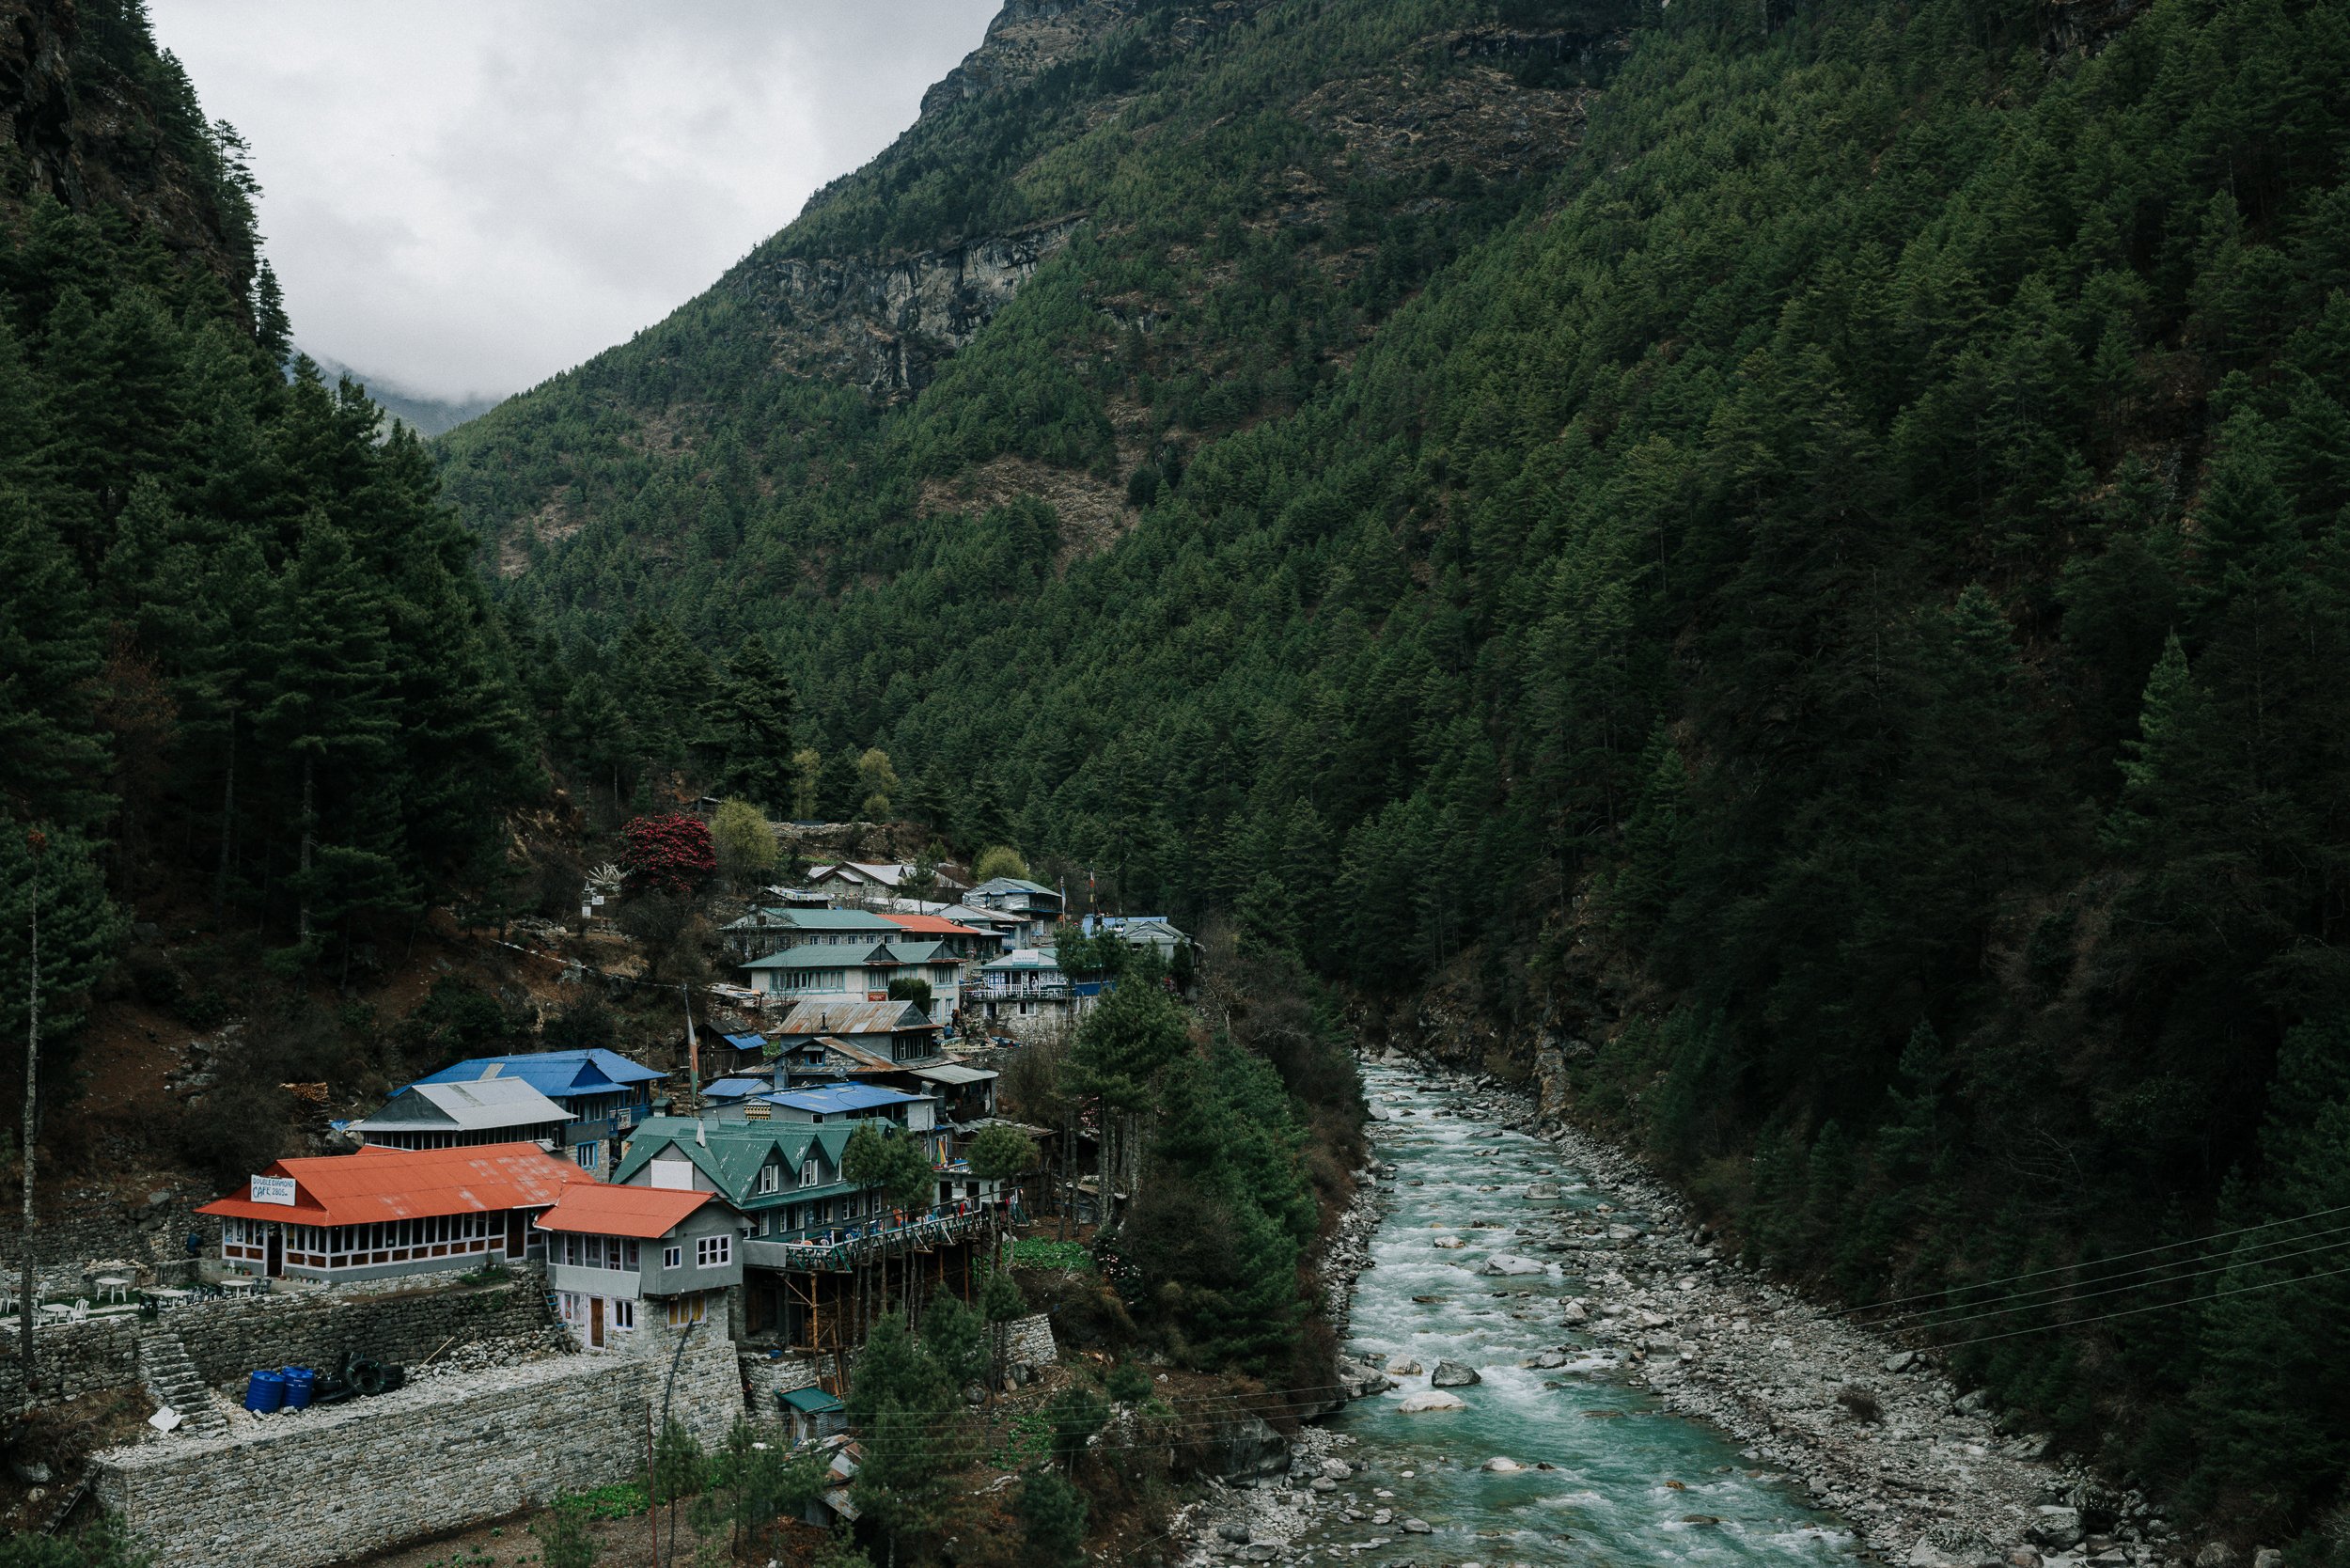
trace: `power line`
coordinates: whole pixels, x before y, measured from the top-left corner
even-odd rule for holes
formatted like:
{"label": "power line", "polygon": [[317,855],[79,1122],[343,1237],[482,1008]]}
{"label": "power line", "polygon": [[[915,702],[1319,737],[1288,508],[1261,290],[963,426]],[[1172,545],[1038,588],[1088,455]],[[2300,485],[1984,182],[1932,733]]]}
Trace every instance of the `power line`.
{"label": "power line", "polygon": [[[2174,1283],[2247,1263],[2278,1262],[2349,1246],[2350,1240],[2335,1241],[2292,1252],[2266,1252],[2266,1248],[2350,1232],[2349,1225],[2293,1237],[2280,1237],[2254,1244],[2248,1250],[2232,1254],[2217,1251],[2061,1285],[2043,1287],[2005,1298],[2007,1305],[1988,1306],[1983,1303],[1955,1303],[1947,1308],[1896,1314],[1895,1318],[1866,1324],[1861,1326],[1879,1328],[1893,1326],[1898,1319],[1909,1319],[1908,1327],[1932,1330],[1986,1317],[2110,1294],[2122,1291]],[[2122,1283],[2134,1276],[2150,1275],[2218,1260],[2225,1259],[2215,1267]],[[1932,1313],[1955,1311],[1969,1307],[1983,1309],[1960,1317],[1934,1317]],[[2111,1285],[2112,1289],[2064,1294],[2081,1285]]]}
{"label": "power line", "polygon": [[2045,1332],[2060,1328],[2083,1327],[2104,1321],[2303,1283],[2350,1273],[2350,1264],[2341,1268],[2217,1292],[2178,1301],[2156,1303],[2060,1324],[2050,1324],[1984,1335],[1956,1342],[1944,1348],[1954,1349],[2032,1333]]}
{"label": "power line", "polygon": [[1834,1317],[1881,1310],[1912,1302],[1932,1300],[1957,1293],[1982,1290],[2050,1275],[2097,1267],[2163,1251],[2174,1250],[2349,1212],[2350,1205],[2341,1205],[2303,1215],[2122,1253],[2102,1260],[2060,1265],[1949,1287],[1940,1290],[1859,1306],[1839,1309],[1827,1315]]}

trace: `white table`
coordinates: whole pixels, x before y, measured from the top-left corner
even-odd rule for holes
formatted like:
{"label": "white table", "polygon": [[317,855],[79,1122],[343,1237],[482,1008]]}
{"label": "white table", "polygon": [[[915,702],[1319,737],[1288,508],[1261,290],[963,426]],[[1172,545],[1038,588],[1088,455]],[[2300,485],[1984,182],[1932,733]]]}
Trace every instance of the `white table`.
{"label": "white table", "polygon": [[129,1277],[120,1275],[103,1275],[94,1278],[94,1286],[102,1300],[120,1303],[128,1301],[132,1281]]}
{"label": "white table", "polygon": [[51,1303],[41,1305],[38,1309],[40,1321],[52,1324],[66,1322],[72,1318],[74,1309],[70,1306]]}
{"label": "white table", "polygon": [[167,1287],[157,1287],[146,1293],[149,1297],[157,1301],[161,1309],[167,1310],[182,1306],[190,1299],[192,1293],[186,1289]]}
{"label": "white table", "polygon": [[258,1281],[251,1277],[232,1277],[225,1278],[221,1282],[222,1289],[230,1296],[249,1296],[255,1292]]}

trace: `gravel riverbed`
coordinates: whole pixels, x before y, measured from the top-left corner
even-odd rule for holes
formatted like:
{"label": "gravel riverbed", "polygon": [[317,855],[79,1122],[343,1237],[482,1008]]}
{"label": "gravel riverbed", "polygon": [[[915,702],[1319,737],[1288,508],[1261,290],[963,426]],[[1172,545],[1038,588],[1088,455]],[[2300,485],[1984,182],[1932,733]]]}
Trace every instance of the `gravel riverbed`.
{"label": "gravel riverbed", "polygon": [[[1488,1134],[1527,1133],[1557,1152],[1558,1175],[1496,1194],[1494,1222],[1506,1228],[1506,1247],[1476,1271],[1505,1283],[1513,1272],[1564,1280],[1565,1295],[1528,1294],[1516,1315],[1541,1311],[1558,1318],[1555,1346],[1531,1363],[1647,1390],[1663,1409],[1707,1423],[1738,1443],[1740,1459],[1774,1469],[1851,1529],[1855,1552],[1914,1568],[2184,1568],[2190,1553],[2136,1494],[2110,1494],[2091,1475],[2050,1461],[2044,1436],[2002,1429],[1978,1392],[1953,1385],[1933,1356],[1842,1320],[1723,1257],[1678,1197],[1625,1154],[1568,1126],[1540,1122],[1527,1095],[1421,1063],[1386,1058],[1418,1085],[1446,1093],[1445,1105],[1375,1107],[1374,1121],[1450,1114]],[[1382,1457],[1346,1434],[1310,1425],[1293,1447],[1289,1472],[1217,1483],[1177,1517],[1174,1533],[1193,1561],[1322,1561],[1353,1559],[1391,1566],[1471,1560],[1414,1555],[1413,1524],[1359,1487]],[[1395,1169],[1375,1156],[1324,1254],[1333,1316],[1340,1329],[1394,1189]],[[1342,1363],[1341,1378],[1365,1394],[1393,1387],[1373,1367]],[[1332,1529],[1355,1522],[1377,1527],[1359,1545],[1333,1544]],[[1573,1187],[1577,1203],[1555,1202]]]}

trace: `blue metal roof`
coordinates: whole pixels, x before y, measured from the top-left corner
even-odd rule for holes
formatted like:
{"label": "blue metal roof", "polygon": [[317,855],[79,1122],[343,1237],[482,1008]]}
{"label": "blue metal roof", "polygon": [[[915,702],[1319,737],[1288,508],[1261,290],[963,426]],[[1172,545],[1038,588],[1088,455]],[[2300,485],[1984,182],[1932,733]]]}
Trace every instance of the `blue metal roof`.
{"label": "blue metal roof", "polygon": [[771,1082],[765,1078],[728,1077],[713,1081],[704,1087],[702,1093],[707,1098],[718,1100],[745,1098],[772,1088]]}
{"label": "blue metal roof", "polygon": [[427,1084],[473,1082],[492,1078],[519,1079],[553,1100],[610,1092],[627,1086],[658,1080],[667,1076],[609,1050],[590,1047],[586,1049],[469,1058],[415,1081]]}
{"label": "blue metal roof", "polygon": [[755,1032],[737,1034],[723,1034],[722,1038],[728,1043],[739,1049],[749,1050],[761,1049],[766,1043],[762,1036]]}
{"label": "blue metal roof", "polygon": [[761,1097],[772,1103],[815,1113],[829,1114],[909,1103],[925,1097],[879,1087],[855,1084],[845,1084],[813,1089],[773,1092]]}

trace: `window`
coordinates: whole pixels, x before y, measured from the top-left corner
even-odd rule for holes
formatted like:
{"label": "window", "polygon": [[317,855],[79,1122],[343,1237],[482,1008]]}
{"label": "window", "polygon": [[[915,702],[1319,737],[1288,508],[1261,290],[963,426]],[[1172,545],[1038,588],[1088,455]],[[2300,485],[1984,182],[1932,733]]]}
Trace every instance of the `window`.
{"label": "window", "polygon": [[805,1163],[800,1171],[799,1184],[804,1186],[818,1184],[821,1175],[820,1162],[812,1156]]}
{"label": "window", "polygon": [[576,1234],[567,1234],[561,1238],[563,1253],[560,1261],[568,1266],[581,1266],[583,1259],[583,1238]]}
{"label": "window", "polygon": [[724,1266],[730,1263],[732,1236],[728,1233],[699,1238],[697,1244],[697,1265],[703,1268]]}
{"label": "window", "polygon": [[601,1145],[593,1140],[575,1145],[573,1151],[574,1159],[582,1169],[596,1169],[600,1162]]}
{"label": "window", "polygon": [[623,1254],[619,1267],[628,1272],[637,1272],[639,1268],[639,1243],[634,1240],[629,1240],[622,1243]]}
{"label": "window", "polygon": [[625,1331],[634,1329],[634,1299],[617,1296],[610,1301],[610,1325],[614,1329]]}
{"label": "window", "polygon": [[705,1294],[697,1294],[670,1299],[666,1304],[666,1320],[669,1326],[679,1327],[706,1321],[707,1306]]}
{"label": "window", "polygon": [[772,1161],[761,1167],[757,1175],[754,1191],[759,1194],[768,1194],[780,1190],[780,1166]]}
{"label": "window", "polygon": [[665,1248],[663,1258],[663,1265],[665,1269],[674,1270],[682,1267],[682,1248],[679,1246],[672,1246]]}

